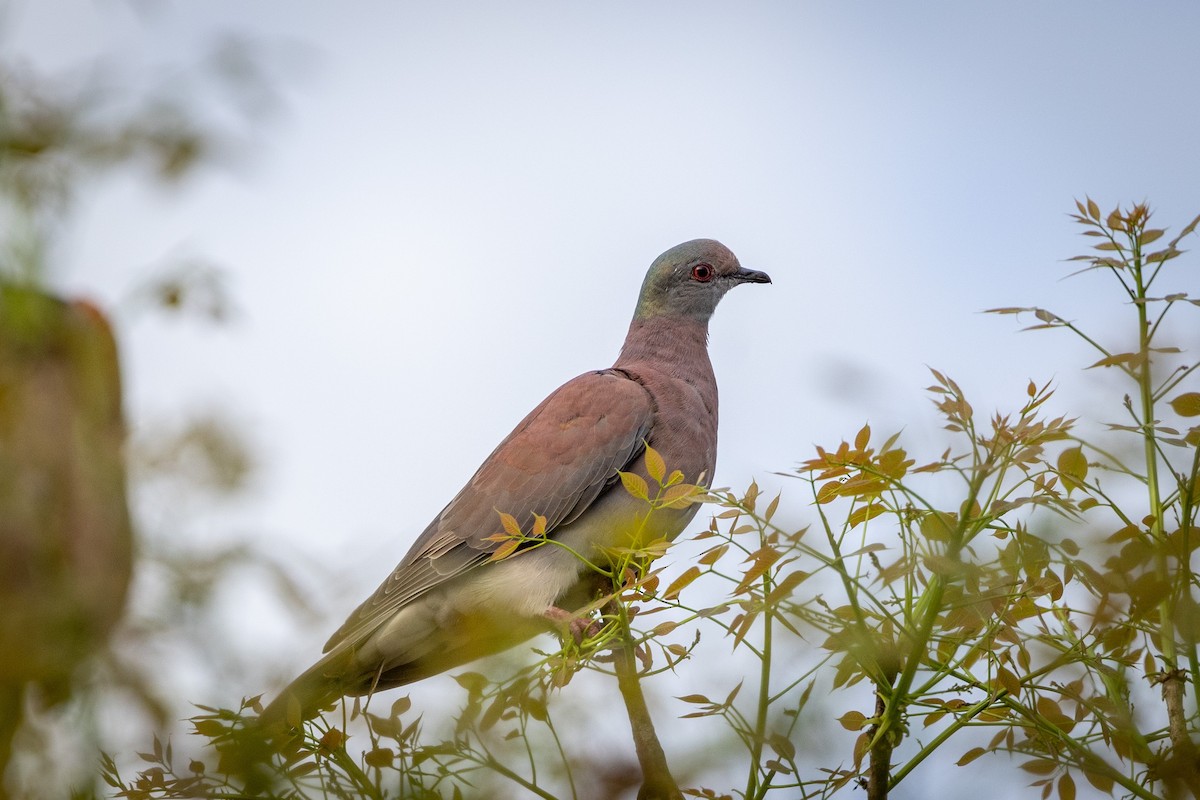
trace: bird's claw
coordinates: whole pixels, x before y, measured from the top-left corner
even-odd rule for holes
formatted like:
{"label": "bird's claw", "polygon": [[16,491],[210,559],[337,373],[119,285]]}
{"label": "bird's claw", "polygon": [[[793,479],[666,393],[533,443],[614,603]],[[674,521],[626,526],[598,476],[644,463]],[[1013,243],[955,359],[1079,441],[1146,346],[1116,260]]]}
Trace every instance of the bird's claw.
{"label": "bird's claw", "polygon": [[558,631],[564,638],[570,636],[577,646],[582,644],[585,640],[595,637],[601,632],[602,628],[598,621],[592,618],[579,616],[560,608],[551,606],[542,614],[552,622]]}

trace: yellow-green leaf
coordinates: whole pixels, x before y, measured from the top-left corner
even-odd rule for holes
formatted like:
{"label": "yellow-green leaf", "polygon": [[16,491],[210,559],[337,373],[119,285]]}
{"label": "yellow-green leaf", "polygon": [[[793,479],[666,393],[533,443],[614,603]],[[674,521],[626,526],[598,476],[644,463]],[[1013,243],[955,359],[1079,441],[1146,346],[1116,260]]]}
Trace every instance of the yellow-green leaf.
{"label": "yellow-green leaf", "polygon": [[379,768],[390,767],[394,759],[394,751],[390,748],[377,748],[364,754],[364,761],[369,766]]}
{"label": "yellow-green leaf", "polygon": [[778,604],[782,600],[790,596],[797,586],[809,577],[810,573],[802,570],[796,570],[777,582],[770,592],[764,600],[764,604],[768,606],[773,606]]}
{"label": "yellow-green leaf", "polygon": [[698,559],[699,563],[706,565],[711,565],[717,562],[729,548],[729,544],[725,543],[717,546],[707,551]]}
{"label": "yellow-green leaf", "polygon": [[1114,780],[1109,776],[1098,771],[1092,771],[1085,769],[1084,772],[1085,777],[1092,786],[1104,793],[1111,793],[1114,786]]}
{"label": "yellow-green leaf", "polygon": [[856,731],[862,728],[867,718],[861,712],[852,710],[839,717],[838,721],[845,730],[852,731]]}
{"label": "yellow-green leaf", "polygon": [[393,717],[400,717],[410,709],[412,705],[411,699],[409,695],[404,695],[396,700],[391,707],[390,715]]}
{"label": "yellow-green leaf", "polygon": [[915,460],[907,459],[907,453],[903,448],[886,451],[878,459],[879,470],[888,477],[894,480],[902,478]]}
{"label": "yellow-green leaf", "polygon": [[663,599],[675,599],[684,588],[698,578],[701,574],[701,570],[695,566],[689,568],[669,585],[663,595]]}
{"label": "yellow-green leaf", "polygon": [[871,431],[869,424],[865,424],[856,435],[855,442],[855,449],[860,450],[865,450],[869,442]]}
{"label": "yellow-green leaf", "polygon": [[699,694],[689,694],[691,695],[679,696],[675,698],[686,703],[697,704],[714,704],[707,696]]}
{"label": "yellow-green leaf", "polygon": [[504,543],[493,552],[490,558],[491,562],[501,560],[509,556],[516,550],[520,543],[518,539],[513,538]]}
{"label": "yellow-green leaf", "polygon": [[773,516],[777,509],[780,501],[781,494],[779,492],[769,504],[763,515],[764,521],[769,522]]}
{"label": "yellow-green leaf", "polygon": [[1082,447],[1075,447],[1064,451],[1060,455],[1057,462],[1057,468],[1064,485],[1069,491],[1081,487],[1088,473],[1088,462],[1086,457],[1083,453]]}
{"label": "yellow-green leaf", "polygon": [[945,542],[950,541],[957,526],[957,515],[945,512],[936,511],[925,514],[920,523],[920,531],[923,537],[931,541]]}
{"label": "yellow-green leaf", "polygon": [[819,504],[829,503],[839,495],[841,488],[841,482],[834,480],[822,485],[817,494],[816,501]]}
{"label": "yellow-green leaf", "polygon": [[1015,696],[1019,694],[1020,690],[1020,682],[1016,675],[1004,667],[998,667],[996,678],[996,683],[1010,695]]}
{"label": "yellow-green leaf", "polygon": [[656,637],[663,636],[673,631],[678,627],[679,623],[674,621],[668,621],[659,624],[651,631],[652,635]]}
{"label": "yellow-green leaf", "polygon": [[1060,778],[1058,784],[1058,796],[1059,800],[1075,800],[1076,796],[1076,786],[1074,781],[1069,773],[1064,773]]}
{"label": "yellow-green leaf", "polygon": [[[225,726],[221,724],[218,720],[208,719],[202,719],[200,720],[193,720],[193,724],[196,734],[208,738],[219,736],[225,733]],[[298,721],[300,717],[299,702],[294,696],[289,696],[287,713],[289,726],[292,724],[291,713],[291,707],[294,701],[296,707],[296,717]],[[300,727],[299,721],[293,727]]]}
{"label": "yellow-green leaf", "polygon": [[692,484],[677,484],[665,490],[659,501],[663,508],[682,508],[692,503],[700,503],[704,490]]}
{"label": "yellow-green leaf", "polygon": [[518,537],[522,536],[522,532],[516,519],[512,515],[505,512],[498,512],[504,531],[511,536]]}
{"label": "yellow-green leaf", "polygon": [[1097,367],[1127,366],[1131,368],[1141,365],[1145,360],[1145,355],[1137,353],[1122,353],[1108,356],[1097,361],[1087,368],[1090,369]]}
{"label": "yellow-green leaf", "polygon": [[958,766],[964,766],[970,763],[986,753],[986,749],[982,747],[976,747],[969,750],[956,762]]}
{"label": "yellow-green leaf", "polygon": [[1175,412],[1181,416],[1186,417],[1200,416],[1200,393],[1196,392],[1190,392],[1179,395],[1169,402]]}
{"label": "yellow-green leaf", "polygon": [[1058,762],[1048,759],[1032,759],[1019,765],[1021,769],[1036,775],[1048,775],[1054,772],[1058,767]]}
{"label": "yellow-green leaf", "polygon": [[640,476],[631,472],[619,472],[619,476],[626,491],[636,498],[643,500],[649,500],[648,487],[645,480]]}
{"label": "yellow-green leaf", "polygon": [[662,485],[666,471],[665,461],[658,452],[647,444],[645,451],[645,464],[648,475],[656,482]]}
{"label": "yellow-green leaf", "polygon": [[856,771],[861,768],[862,760],[870,750],[870,746],[872,739],[870,732],[864,731],[856,740],[854,747],[854,768]]}
{"label": "yellow-green leaf", "polygon": [[880,515],[885,512],[885,507],[880,503],[875,503],[864,506],[861,506],[851,513],[848,520],[851,529],[862,523]]}
{"label": "yellow-green leaf", "polygon": [[767,739],[769,745],[776,754],[783,758],[790,760],[795,758],[796,752],[795,745],[785,737],[779,734],[774,734]]}
{"label": "yellow-green leaf", "polygon": [[322,736],[319,742],[322,749],[328,751],[336,751],[343,748],[347,737],[343,731],[337,728],[329,728]]}

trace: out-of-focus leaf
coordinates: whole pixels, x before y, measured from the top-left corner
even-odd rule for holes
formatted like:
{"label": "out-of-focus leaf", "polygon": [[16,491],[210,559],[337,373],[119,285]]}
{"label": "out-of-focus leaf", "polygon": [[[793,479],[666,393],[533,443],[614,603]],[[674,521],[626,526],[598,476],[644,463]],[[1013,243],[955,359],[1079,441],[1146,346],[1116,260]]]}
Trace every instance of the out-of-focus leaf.
{"label": "out-of-focus leaf", "polygon": [[1170,405],[1175,412],[1181,416],[1186,417],[1200,416],[1200,392],[1187,392],[1176,397],[1170,401]]}

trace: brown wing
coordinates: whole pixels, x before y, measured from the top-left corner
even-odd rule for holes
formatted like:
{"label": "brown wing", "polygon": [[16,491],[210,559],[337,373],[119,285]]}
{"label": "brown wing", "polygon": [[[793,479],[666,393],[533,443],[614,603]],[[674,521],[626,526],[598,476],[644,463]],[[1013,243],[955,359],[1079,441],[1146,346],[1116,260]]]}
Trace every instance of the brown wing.
{"label": "brown wing", "polygon": [[621,371],[607,370],[587,373],[568,382],[545,399],[497,447],[458,494],[427,527],[398,566],[372,596],[359,607],[325,645],[325,652],[344,642],[349,644],[390,618],[401,607],[432,588],[485,561],[498,544],[486,539],[502,530],[498,512],[512,514],[526,531],[531,529],[535,513],[547,518],[547,535],[581,515],[643,449],[653,421],[654,407],[648,391]]}

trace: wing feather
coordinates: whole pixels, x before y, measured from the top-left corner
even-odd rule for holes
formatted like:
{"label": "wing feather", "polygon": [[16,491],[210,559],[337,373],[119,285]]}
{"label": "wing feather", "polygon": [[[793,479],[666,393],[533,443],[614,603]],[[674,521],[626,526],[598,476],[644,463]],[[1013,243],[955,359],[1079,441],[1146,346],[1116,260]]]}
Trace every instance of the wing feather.
{"label": "wing feather", "polygon": [[501,530],[499,511],[513,515],[525,531],[531,528],[535,514],[547,517],[547,535],[582,514],[642,452],[654,421],[654,404],[647,389],[620,370],[607,370],[583,374],[560,387],[530,413],[488,457],[464,487],[421,534],[396,569],[329,640],[325,652],[343,644],[352,646],[417,597],[467,570],[486,562],[498,544],[486,539]]}

